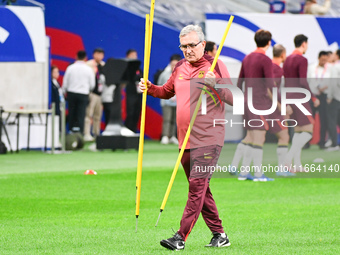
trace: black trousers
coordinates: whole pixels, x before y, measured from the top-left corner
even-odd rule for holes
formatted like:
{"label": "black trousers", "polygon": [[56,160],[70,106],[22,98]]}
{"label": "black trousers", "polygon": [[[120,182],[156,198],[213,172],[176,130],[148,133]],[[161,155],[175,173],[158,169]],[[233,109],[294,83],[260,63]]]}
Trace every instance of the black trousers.
{"label": "black trousers", "polygon": [[103,107],[105,120],[105,124],[106,126],[109,122],[111,114],[112,103],[103,103]]}
{"label": "black trousers", "polygon": [[71,131],[75,132],[79,130],[83,135],[84,127],[84,122],[85,118],[86,108],[89,102],[89,95],[79,94],[80,93],[67,92],[68,111],[69,129]]}
{"label": "black trousers", "polygon": [[319,145],[324,147],[326,139],[326,134],[328,130],[328,114],[329,114],[327,110],[327,95],[323,93],[322,94],[317,96],[317,97],[320,101],[320,104],[317,109],[319,113],[320,121],[320,138]]}
{"label": "black trousers", "polygon": [[333,99],[331,103],[328,106],[328,111],[329,115],[328,116],[329,134],[332,141],[332,146],[337,146],[338,144],[338,140],[337,125],[339,125],[340,127],[340,101]]}
{"label": "black trousers", "polygon": [[126,97],[126,104],[127,116],[125,122],[125,126],[134,132],[136,132],[137,128],[137,124],[139,120],[141,111],[142,99],[142,94],[128,94],[127,92]]}

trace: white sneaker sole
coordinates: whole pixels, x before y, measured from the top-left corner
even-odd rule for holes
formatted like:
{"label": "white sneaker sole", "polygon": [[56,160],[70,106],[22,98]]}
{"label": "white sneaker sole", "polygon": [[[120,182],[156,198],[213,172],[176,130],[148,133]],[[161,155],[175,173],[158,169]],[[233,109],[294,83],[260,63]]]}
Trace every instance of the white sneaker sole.
{"label": "white sneaker sole", "polygon": [[232,244],[229,242],[228,243],[217,247],[216,246],[212,246],[208,244],[209,245],[205,245],[205,247],[210,248],[217,248],[228,247]]}
{"label": "white sneaker sole", "polygon": [[168,240],[163,240],[160,242],[161,246],[162,246],[170,250],[181,251],[179,250],[184,250],[185,246],[175,246],[167,241]]}
{"label": "white sneaker sole", "polygon": [[230,242],[226,244],[219,247],[228,247],[232,244]]}

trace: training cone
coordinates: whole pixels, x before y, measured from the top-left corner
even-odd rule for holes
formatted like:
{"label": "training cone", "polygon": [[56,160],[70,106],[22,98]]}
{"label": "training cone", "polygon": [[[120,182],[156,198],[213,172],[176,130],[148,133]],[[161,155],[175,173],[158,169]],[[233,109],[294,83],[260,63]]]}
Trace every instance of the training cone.
{"label": "training cone", "polygon": [[86,170],[84,173],[84,175],[97,175],[97,172],[93,170]]}

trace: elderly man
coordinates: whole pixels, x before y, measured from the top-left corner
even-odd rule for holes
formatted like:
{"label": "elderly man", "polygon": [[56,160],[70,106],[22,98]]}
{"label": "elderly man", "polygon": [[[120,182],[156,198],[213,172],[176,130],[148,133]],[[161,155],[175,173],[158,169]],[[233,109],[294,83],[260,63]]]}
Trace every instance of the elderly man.
{"label": "elderly man", "polygon": [[[199,111],[193,128],[191,132],[190,140],[186,146],[181,162],[186,174],[189,184],[189,191],[187,203],[180,224],[180,228],[173,237],[160,242],[162,246],[172,250],[179,250],[184,249],[185,243],[201,212],[206,223],[213,235],[208,247],[223,247],[231,245],[224,231],[217,209],[216,205],[209,187],[209,183],[212,173],[196,170],[211,167],[215,167],[219,157],[224,141],[225,128],[224,125],[213,125],[213,119],[224,119],[224,104],[215,104],[210,96],[206,99],[206,115]],[[167,82],[162,86],[153,85],[150,81],[145,82],[142,78],[139,86],[143,92],[146,88],[146,83],[148,88],[148,94],[160,98],[167,99],[173,97],[176,93],[177,99],[177,117],[179,148],[182,147],[185,135],[189,126],[192,110],[195,106],[202,90],[196,88],[200,86],[202,80],[209,84],[207,88],[215,95],[215,91],[223,101],[232,104],[231,92],[227,89],[214,90],[215,82],[225,84],[230,83],[229,74],[225,65],[220,61],[218,61],[213,73],[209,70],[213,61],[212,57],[204,53],[206,42],[201,28],[196,25],[188,25],[181,30],[179,38],[180,40],[180,48],[183,52],[185,58],[178,62]]]}

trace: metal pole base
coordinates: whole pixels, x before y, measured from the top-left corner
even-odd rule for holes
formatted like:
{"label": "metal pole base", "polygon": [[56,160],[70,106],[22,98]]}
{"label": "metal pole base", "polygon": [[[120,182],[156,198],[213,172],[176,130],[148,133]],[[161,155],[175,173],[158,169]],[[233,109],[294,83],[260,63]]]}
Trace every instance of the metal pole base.
{"label": "metal pole base", "polygon": [[155,226],[156,228],[160,219],[161,214],[163,210],[161,209]]}

